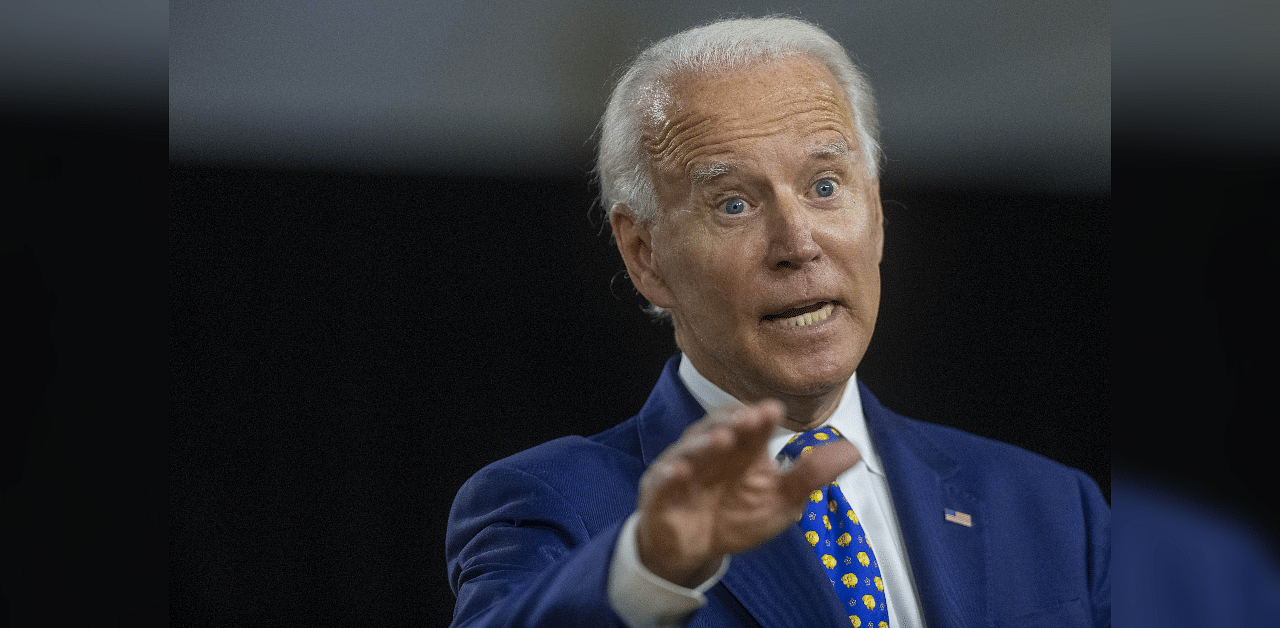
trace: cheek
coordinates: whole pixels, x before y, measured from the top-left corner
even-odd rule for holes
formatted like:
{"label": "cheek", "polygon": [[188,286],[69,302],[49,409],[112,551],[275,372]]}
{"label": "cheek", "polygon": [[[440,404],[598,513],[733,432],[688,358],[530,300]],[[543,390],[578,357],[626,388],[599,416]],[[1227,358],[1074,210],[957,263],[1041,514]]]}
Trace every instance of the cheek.
{"label": "cheek", "polygon": [[667,226],[661,234],[664,246],[656,252],[657,261],[662,267],[666,277],[671,285],[702,285],[710,274],[717,256],[715,252],[717,241],[709,236],[694,221],[684,220]]}
{"label": "cheek", "polygon": [[681,258],[677,268],[678,280],[685,294],[693,301],[702,302],[706,308],[710,303],[723,302],[734,292],[732,283],[741,273],[731,272],[723,256],[719,257],[708,255],[710,249],[703,249],[696,254]]}
{"label": "cheek", "polygon": [[840,232],[848,245],[855,248],[859,257],[877,258],[882,235],[877,206],[865,203],[858,203],[843,215],[842,226]]}
{"label": "cheek", "polygon": [[702,318],[713,318],[716,311],[728,308],[744,290],[740,284],[745,276],[739,259],[732,256],[733,247],[717,247],[708,242],[689,242],[687,246],[666,252],[661,261],[667,282],[677,301],[677,306],[689,313],[696,313]]}

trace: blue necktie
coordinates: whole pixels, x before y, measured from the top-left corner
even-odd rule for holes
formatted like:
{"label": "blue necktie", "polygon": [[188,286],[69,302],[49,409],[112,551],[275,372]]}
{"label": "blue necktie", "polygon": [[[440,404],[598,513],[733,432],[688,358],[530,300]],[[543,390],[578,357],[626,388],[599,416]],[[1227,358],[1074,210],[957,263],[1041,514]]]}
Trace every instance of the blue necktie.
{"label": "blue necktie", "polygon": [[[883,583],[877,561],[857,517],[835,482],[813,492],[800,523],[802,531],[826,570],[830,580],[854,627],[888,628],[887,605],[883,590]],[[781,453],[794,460],[815,447],[837,441],[843,437],[833,428],[825,427],[798,434],[784,447]]]}

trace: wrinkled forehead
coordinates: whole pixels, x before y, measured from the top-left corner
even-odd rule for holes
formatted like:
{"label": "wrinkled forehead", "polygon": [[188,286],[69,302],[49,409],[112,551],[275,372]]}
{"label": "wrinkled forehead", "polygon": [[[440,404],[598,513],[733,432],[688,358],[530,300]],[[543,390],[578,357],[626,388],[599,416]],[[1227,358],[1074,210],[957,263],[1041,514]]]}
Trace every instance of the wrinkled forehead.
{"label": "wrinkled forehead", "polygon": [[858,141],[848,97],[830,70],[823,64],[806,56],[794,55],[728,69],[712,70],[687,70],[668,77],[656,86],[647,109],[640,142],[653,168],[688,170],[699,155],[704,155],[734,139],[797,130],[821,143],[843,140],[852,154],[856,154]]}

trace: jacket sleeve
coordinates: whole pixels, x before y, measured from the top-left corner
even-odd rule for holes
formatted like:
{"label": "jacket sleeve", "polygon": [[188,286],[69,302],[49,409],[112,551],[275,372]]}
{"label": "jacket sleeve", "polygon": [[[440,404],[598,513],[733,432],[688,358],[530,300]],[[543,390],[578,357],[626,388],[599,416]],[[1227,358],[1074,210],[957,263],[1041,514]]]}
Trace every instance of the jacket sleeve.
{"label": "jacket sleeve", "polygon": [[453,626],[623,626],[622,622],[607,601],[607,582],[609,567],[622,521],[591,534],[577,507],[547,482],[524,471],[505,467],[489,467],[478,473],[461,488],[451,511],[446,539],[446,556],[450,586],[457,597],[453,620]]}

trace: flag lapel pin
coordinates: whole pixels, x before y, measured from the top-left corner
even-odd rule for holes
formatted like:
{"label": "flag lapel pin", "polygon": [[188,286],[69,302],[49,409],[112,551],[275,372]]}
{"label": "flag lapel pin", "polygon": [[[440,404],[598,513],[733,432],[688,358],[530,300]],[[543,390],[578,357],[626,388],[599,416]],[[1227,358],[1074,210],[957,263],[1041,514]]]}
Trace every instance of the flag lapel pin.
{"label": "flag lapel pin", "polygon": [[973,525],[972,517],[966,513],[947,508],[948,509],[944,509],[944,517],[946,521],[962,525],[966,527],[972,527]]}

